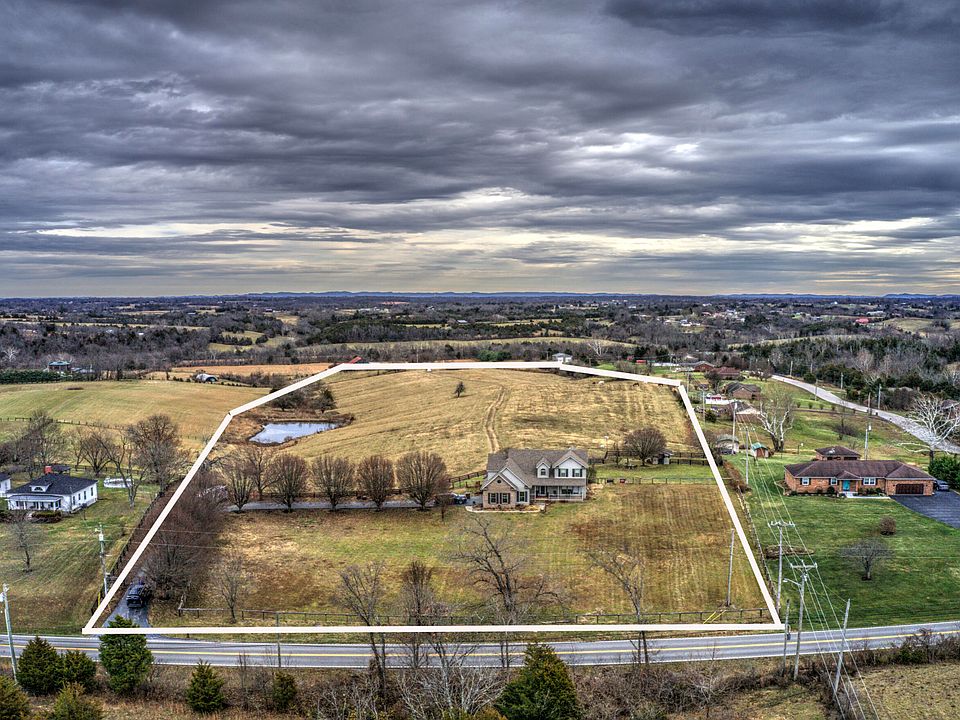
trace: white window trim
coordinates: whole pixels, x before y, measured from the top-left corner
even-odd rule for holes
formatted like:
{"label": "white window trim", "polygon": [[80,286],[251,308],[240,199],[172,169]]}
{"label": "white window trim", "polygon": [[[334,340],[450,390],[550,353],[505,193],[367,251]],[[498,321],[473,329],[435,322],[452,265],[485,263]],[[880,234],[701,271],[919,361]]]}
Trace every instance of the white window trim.
{"label": "white window trim", "polygon": [[810,484],[810,478],[808,477],[805,477],[801,478],[801,485],[804,486],[809,486]]}
{"label": "white window trim", "polygon": [[865,486],[877,486],[877,478],[862,478],[862,484]]}

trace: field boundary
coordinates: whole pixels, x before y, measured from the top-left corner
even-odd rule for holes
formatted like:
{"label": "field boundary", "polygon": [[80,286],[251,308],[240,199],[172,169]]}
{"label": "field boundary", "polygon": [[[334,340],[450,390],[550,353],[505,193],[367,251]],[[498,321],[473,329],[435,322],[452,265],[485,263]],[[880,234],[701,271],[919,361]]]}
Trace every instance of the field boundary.
{"label": "field boundary", "polygon": [[[375,632],[384,634],[439,633],[562,633],[592,631],[602,632],[685,631],[691,632],[780,630],[784,627],[744,529],[720,474],[685,388],[679,380],[587,367],[552,361],[533,362],[521,361],[498,362],[346,363],[335,366],[229,411],[207,443],[82,630],[86,635],[135,635],[288,634],[351,634]],[[297,626],[293,627],[259,626],[243,627],[227,626],[122,628],[95,627],[160,528],[234,417],[343,371],[403,371],[408,370],[444,371],[471,370],[552,370],[667,386],[675,389],[680,397],[715,480],[742,549],[745,553],[773,623],[663,623],[487,625],[425,625],[415,626],[389,625]]]}

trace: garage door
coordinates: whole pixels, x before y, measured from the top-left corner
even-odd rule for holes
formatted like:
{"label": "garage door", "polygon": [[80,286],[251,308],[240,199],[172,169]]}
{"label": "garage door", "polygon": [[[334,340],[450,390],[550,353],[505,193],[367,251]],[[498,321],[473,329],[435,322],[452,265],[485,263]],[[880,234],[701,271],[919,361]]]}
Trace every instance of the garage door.
{"label": "garage door", "polygon": [[899,494],[923,495],[924,491],[924,485],[921,483],[902,483],[895,486],[895,493]]}

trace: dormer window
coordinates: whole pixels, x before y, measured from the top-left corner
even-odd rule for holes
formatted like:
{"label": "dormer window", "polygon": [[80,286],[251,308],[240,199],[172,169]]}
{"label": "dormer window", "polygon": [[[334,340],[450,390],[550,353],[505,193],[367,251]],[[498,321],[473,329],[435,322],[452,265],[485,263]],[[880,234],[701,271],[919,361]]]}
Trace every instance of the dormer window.
{"label": "dormer window", "polygon": [[549,469],[545,466],[540,466],[538,469],[538,476],[544,478],[548,477]]}

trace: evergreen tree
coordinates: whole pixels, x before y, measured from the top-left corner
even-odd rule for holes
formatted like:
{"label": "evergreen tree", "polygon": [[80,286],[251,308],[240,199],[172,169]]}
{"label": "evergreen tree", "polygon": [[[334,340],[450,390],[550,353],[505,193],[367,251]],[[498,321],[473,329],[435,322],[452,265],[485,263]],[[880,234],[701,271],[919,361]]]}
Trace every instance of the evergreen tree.
{"label": "evergreen tree", "polygon": [[272,696],[274,708],[280,712],[287,712],[294,704],[296,700],[298,691],[295,679],[292,675],[279,669],[275,674],[273,680]]}
{"label": "evergreen tree", "polygon": [[95,699],[85,696],[83,686],[76,683],[70,683],[63,688],[57,697],[50,715],[50,720],[102,720],[104,716],[101,703]]}
{"label": "evergreen tree", "polygon": [[18,681],[24,689],[35,694],[42,695],[50,694],[58,689],[60,685],[60,666],[59,657],[55,649],[45,640],[35,636],[25,647],[19,659],[18,666]]}
{"label": "evergreen tree", "polygon": [[582,716],[575,689],[566,666],[549,646],[534,643],[528,646],[525,653],[525,665],[506,686],[495,706],[509,720],[579,720]]}
{"label": "evergreen tree", "polygon": [[219,711],[226,707],[226,700],[223,693],[223,680],[217,672],[207,663],[200,661],[193,672],[186,694],[186,701],[191,709],[199,713],[207,713]]}
{"label": "evergreen tree", "polygon": [[62,687],[72,683],[79,684],[87,693],[95,690],[96,663],[81,651],[67,651],[60,656],[60,682]]}
{"label": "evergreen tree", "polygon": [[[108,675],[110,688],[119,694],[130,694],[145,680],[154,659],[147,646],[146,637],[141,635],[103,635],[100,644],[100,661]],[[139,624],[119,615],[109,623],[108,627],[136,628]]]}
{"label": "evergreen tree", "polygon": [[0,720],[26,720],[30,714],[30,708],[28,698],[13,680],[4,676],[0,676]]}

